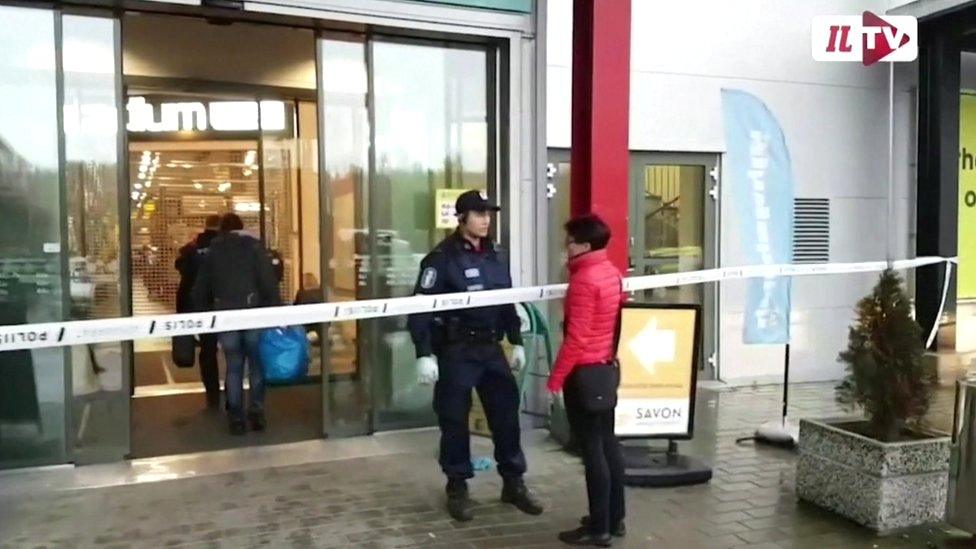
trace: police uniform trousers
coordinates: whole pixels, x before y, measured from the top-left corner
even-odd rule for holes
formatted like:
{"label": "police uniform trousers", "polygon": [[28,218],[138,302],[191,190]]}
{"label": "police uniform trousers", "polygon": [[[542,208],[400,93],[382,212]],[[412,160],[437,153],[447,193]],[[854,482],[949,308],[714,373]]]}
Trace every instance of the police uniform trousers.
{"label": "police uniform trousers", "polygon": [[519,411],[520,400],[518,387],[502,349],[498,343],[463,342],[449,345],[438,355],[439,379],[435,386],[434,409],[438,416],[441,433],[439,462],[448,479],[468,479],[474,476],[470,451],[469,417],[472,389],[476,389],[483,406],[494,443],[494,455],[499,474],[506,479],[520,479],[526,470],[526,463],[520,440]]}

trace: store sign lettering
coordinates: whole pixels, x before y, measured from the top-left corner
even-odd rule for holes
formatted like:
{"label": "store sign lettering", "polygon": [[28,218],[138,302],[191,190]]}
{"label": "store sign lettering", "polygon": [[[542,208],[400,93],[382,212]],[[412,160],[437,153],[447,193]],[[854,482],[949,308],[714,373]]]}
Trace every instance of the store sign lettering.
{"label": "store sign lettering", "polygon": [[125,108],[128,114],[127,131],[139,133],[153,133],[191,131],[256,131],[260,128],[267,131],[281,131],[286,129],[285,118],[285,104],[280,101],[260,101],[260,109],[257,101],[183,102],[174,102],[154,104],[147,102],[144,97],[130,97]]}
{"label": "store sign lettering", "polygon": [[664,419],[668,420],[673,419],[681,419],[683,414],[681,409],[674,407],[666,407],[662,408],[637,408],[637,419]]}

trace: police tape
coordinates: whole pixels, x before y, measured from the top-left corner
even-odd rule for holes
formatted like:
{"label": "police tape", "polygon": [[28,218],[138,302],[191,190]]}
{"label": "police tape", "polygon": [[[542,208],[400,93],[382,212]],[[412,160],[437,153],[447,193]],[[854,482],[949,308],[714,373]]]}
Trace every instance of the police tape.
{"label": "police tape", "polygon": [[[0,352],[9,351],[157,338],[318,323],[326,323],[367,319],[440,311],[557,299],[566,296],[567,284],[551,285],[498,290],[391,298],[199,313],[160,315],[0,326]],[[891,262],[879,261],[851,263],[787,264],[728,267],[681,273],[629,277],[624,279],[624,290],[630,292],[659,288],[754,278],[794,277],[875,272],[890,268],[901,270],[946,263],[948,275],[957,258],[923,257]]]}

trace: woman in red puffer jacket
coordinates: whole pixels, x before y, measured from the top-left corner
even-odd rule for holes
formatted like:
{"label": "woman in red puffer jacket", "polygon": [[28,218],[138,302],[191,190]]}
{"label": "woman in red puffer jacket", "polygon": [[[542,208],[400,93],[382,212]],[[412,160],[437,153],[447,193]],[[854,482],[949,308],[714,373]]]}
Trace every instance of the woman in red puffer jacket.
{"label": "woman in red puffer jacket", "polygon": [[584,395],[609,388],[615,392],[620,373],[615,363],[618,325],[621,306],[625,299],[620,272],[609,260],[605,249],[611,236],[609,228],[598,216],[590,215],[573,219],[566,224],[569,278],[569,286],[565,304],[564,339],[548,381],[548,389],[555,394],[562,391],[571,428],[581,447],[586,475],[589,515],[583,518],[579,528],[559,534],[559,539],[567,544],[609,547],[613,537],[624,535],[624,518],[623,461],[619,444],[614,433],[614,410],[592,411],[584,405]]}

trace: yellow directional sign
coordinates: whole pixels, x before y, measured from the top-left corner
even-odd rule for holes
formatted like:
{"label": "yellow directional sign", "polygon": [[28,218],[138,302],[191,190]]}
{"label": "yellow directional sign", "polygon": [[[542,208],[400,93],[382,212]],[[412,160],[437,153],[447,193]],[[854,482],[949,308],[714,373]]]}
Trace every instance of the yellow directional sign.
{"label": "yellow directional sign", "polygon": [[622,313],[621,336],[618,352],[621,368],[621,384],[618,393],[619,400],[616,412],[616,433],[621,436],[688,437],[692,431],[697,352],[698,308],[690,306],[636,306],[626,306]]}

